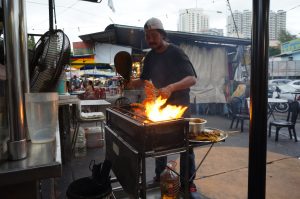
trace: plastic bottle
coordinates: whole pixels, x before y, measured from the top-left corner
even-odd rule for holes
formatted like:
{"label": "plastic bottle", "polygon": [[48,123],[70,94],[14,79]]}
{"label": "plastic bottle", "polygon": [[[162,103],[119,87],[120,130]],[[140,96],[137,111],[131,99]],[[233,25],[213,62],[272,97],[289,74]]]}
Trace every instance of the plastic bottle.
{"label": "plastic bottle", "polygon": [[80,127],[79,130],[77,138],[75,145],[75,157],[82,157],[86,156],[87,149],[86,148],[86,141],[85,134],[83,128]]}
{"label": "plastic bottle", "polygon": [[173,171],[171,170],[175,170],[176,164],[177,163],[173,161],[169,161],[171,162],[168,162],[167,166],[160,176],[160,182],[161,198],[164,199],[175,199],[179,198],[179,176]]}

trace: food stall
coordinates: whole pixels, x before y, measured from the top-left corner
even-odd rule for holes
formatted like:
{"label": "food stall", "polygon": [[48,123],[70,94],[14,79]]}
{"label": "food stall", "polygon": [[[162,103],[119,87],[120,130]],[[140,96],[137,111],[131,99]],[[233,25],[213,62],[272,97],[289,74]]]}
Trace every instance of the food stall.
{"label": "food stall", "polygon": [[[248,194],[248,198],[265,198],[266,156],[266,126],[267,104],[267,98],[265,95],[267,86],[265,81],[267,78],[267,59],[268,33],[267,29],[268,25],[268,20],[269,1],[253,1],[253,23],[252,60],[251,73],[258,75],[252,76],[251,83],[250,114],[251,114],[250,127],[249,173]],[[26,60],[19,59],[17,63],[8,63],[9,68],[17,69],[14,71],[14,82],[10,79],[8,80],[10,84],[8,88],[11,93],[8,97],[15,108],[9,105],[9,112],[14,114],[8,115],[13,123],[9,125],[12,130],[10,131],[16,134],[11,138],[18,138],[13,141],[19,141],[24,139],[24,132],[20,131],[20,129],[24,128],[24,114],[22,96],[26,91],[22,90],[20,80],[20,68],[13,68],[19,65],[18,63],[27,64]],[[8,32],[22,33],[22,36],[26,36],[26,31],[21,27],[11,30]],[[20,52],[16,52],[11,49],[7,49],[12,51],[13,54],[7,54],[8,57],[12,58],[15,54],[20,56]],[[19,44],[13,45],[15,49],[22,49],[24,54],[24,46],[20,46],[20,42]],[[13,16],[18,19],[17,13],[18,14],[23,12],[11,12],[9,16]],[[43,173],[39,177],[51,177],[45,174],[45,170],[36,170]],[[4,166],[7,167],[13,167],[17,169],[12,172],[15,172],[13,176],[17,176],[17,171],[19,171],[19,167],[11,166]],[[21,157],[16,158],[28,158],[27,154],[21,154]],[[8,175],[7,173],[13,174],[7,170],[3,170],[3,174]],[[7,35],[6,39],[10,39],[10,35]],[[9,4],[10,0],[3,1]],[[17,2],[22,6],[22,1]],[[58,144],[55,148],[59,150]],[[26,177],[21,176],[22,180]],[[14,187],[14,184],[9,184],[13,187]],[[18,38],[15,42],[19,42]],[[15,36],[13,33],[11,36]],[[11,39],[12,42],[15,39]],[[57,175],[53,175],[54,178]]]}

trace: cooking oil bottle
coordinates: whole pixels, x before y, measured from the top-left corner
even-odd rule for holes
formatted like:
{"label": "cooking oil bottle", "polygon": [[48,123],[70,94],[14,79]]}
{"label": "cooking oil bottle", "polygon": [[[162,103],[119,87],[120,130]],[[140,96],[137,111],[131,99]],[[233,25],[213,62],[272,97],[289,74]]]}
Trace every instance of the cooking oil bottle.
{"label": "cooking oil bottle", "polygon": [[160,178],[160,182],[161,198],[164,199],[178,199],[179,197],[179,176],[172,170],[175,170],[176,164],[176,162],[174,161],[169,161],[164,171],[161,173]]}

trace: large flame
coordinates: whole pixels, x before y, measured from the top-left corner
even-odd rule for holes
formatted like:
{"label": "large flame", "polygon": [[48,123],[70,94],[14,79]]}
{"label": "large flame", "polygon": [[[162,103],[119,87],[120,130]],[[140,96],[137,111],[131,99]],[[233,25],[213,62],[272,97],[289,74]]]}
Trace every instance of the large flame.
{"label": "large flame", "polygon": [[165,104],[167,100],[168,99],[162,99],[160,95],[158,98],[157,98],[153,101],[149,101],[145,103],[145,111],[147,118],[154,122],[159,121],[169,120],[179,118],[181,117],[187,108],[187,107],[182,106],[170,105],[163,107]]}

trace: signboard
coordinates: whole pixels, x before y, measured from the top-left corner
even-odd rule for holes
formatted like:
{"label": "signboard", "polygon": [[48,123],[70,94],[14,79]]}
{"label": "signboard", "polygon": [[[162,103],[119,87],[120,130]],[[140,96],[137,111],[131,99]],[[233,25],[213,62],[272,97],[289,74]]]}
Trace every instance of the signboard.
{"label": "signboard", "polygon": [[300,50],[300,38],[294,40],[292,40],[288,42],[282,44],[281,49],[281,53],[284,54],[282,53],[287,53],[295,51]]}
{"label": "signboard", "polygon": [[94,54],[94,47],[92,43],[84,42],[73,42],[73,47],[74,55],[81,55],[90,54]]}

